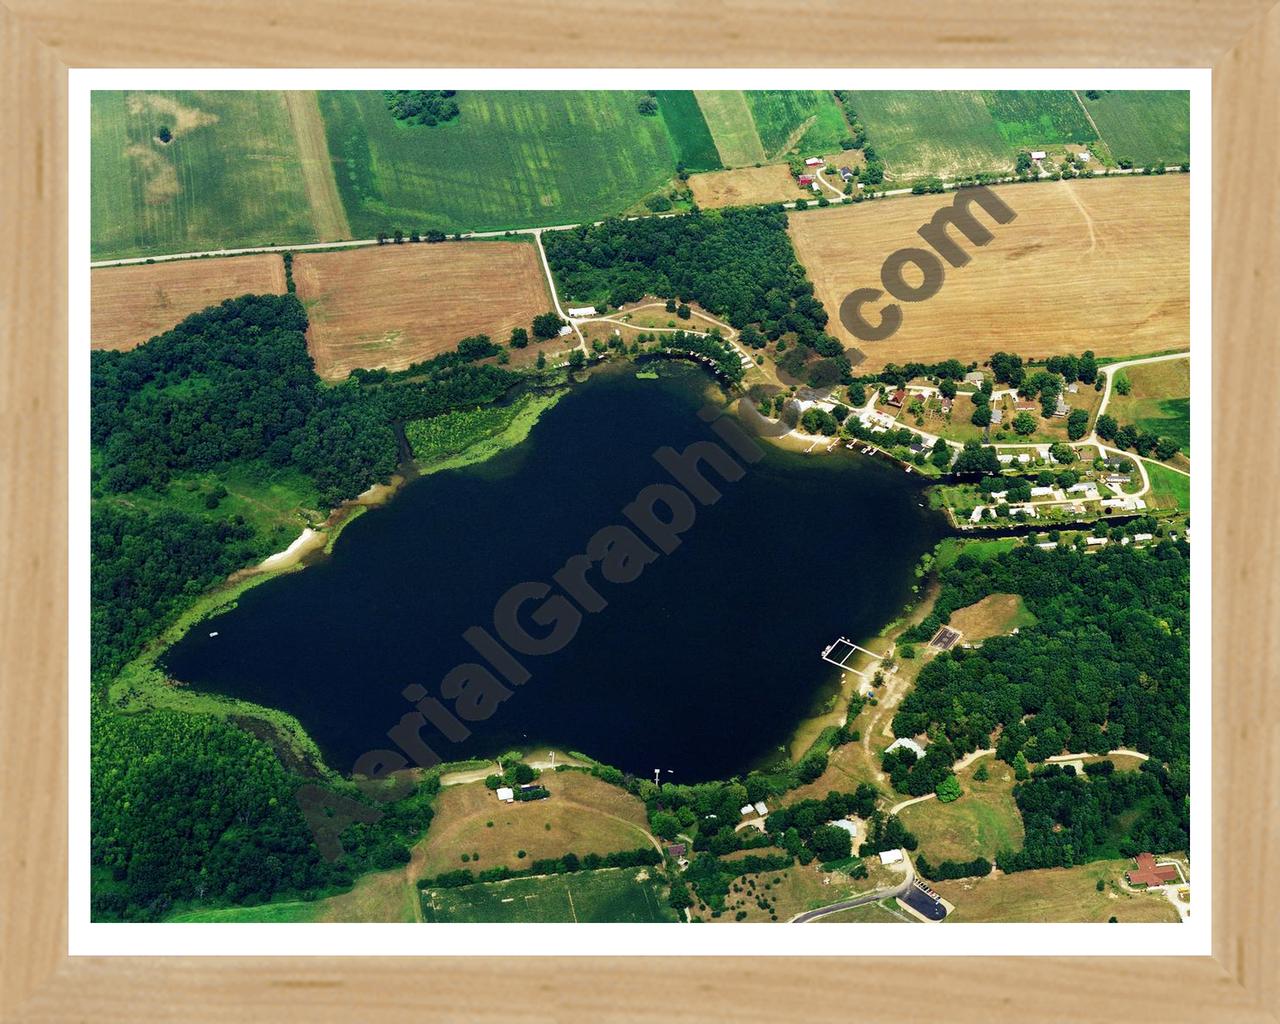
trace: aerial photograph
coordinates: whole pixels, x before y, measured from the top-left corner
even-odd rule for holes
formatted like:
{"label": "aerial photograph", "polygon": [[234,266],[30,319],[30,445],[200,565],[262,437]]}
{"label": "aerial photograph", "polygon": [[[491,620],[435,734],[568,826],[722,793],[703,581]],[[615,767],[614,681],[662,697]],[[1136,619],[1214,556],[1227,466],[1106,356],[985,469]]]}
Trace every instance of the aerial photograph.
{"label": "aerial photograph", "polygon": [[89,352],[90,583],[88,705],[90,921],[140,923],[1184,924],[1191,918],[1191,124],[1189,92],[1090,89],[1001,91],[679,90],[93,91],[90,109]]}

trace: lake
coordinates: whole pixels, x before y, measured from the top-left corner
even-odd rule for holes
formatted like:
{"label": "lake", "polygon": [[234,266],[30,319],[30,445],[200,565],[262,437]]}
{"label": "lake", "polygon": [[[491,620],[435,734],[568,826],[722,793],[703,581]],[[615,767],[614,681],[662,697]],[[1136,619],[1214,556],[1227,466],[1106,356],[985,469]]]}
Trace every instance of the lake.
{"label": "lake", "polygon": [[[947,531],[942,516],[922,508],[922,480],[887,462],[844,451],[809,456],[768,445],[767,455],[733,483],[706,472],[724,497],[703,507],[672,553],[658,555],[632,583],[589,578],[608,607],[585,616],[573,640],[558,653],[518,657],[531,676],[487,720],[469,722],[470,736],[453,742],[428,725],[422,737],[447,761],[543,743],[579,752],[639,775],[666,768],[665,781],[692,782],[741,774],[777,756],[794,730],[833,690],[835,670],[820,660],[820,651],[839,634],[863,641],[895,618],[911,595],[914,564]],[[283,709],[301,721],[332,767],[344,772],[367,750],[393,747],[386,734],[414,707],[401,691],[415,683],[434,696],[452,667],[479,659],[460,634],[476,624],[494,632],[494,602],[522,581],[546,581],[606,525],[627,523],[621,510],[648,485],[673,482],[653,456],[657,448],[718,439],[698,417],[709,379],[696,367],[662,363],[659,380],[636,379],[632,366],[598,372],[545,413],[525,442],[475,466],[424,476],[348,525],[325,560],[249,589],[232,610],[197,625],[162,660],[167,673],[196,687]]]}

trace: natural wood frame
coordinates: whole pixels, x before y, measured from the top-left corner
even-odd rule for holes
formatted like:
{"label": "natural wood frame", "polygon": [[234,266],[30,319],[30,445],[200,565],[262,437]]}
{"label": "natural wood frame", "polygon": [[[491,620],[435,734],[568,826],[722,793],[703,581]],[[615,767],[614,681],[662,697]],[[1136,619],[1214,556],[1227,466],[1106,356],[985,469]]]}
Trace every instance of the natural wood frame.
{"label": "natural wood frame", "polygon": [[[1280,123],[1280,11],[1267,0],[1164,0],[1150,4],[945,4],[909,0],[870,12],[829,0],[799,8],[719,0],[698,11],[666,0],[611,12],[590,0],[443,9],[394,0],[261,3],[240,0],[193,8],[173,0],[9,0],[0,10],[1,221],[6,252],[0,262],[0,874],[0,1012],[4,1020],[371,1019],[373,1014],[456,1019],[710,1019],[771,1020],[876,1009],[899,1020],[1052,1020],[1273,1021],[1278,1015],[1277,890],[1268,874],[1280,840],[1277,696],[1270,686],[1280,673],[1274,622],[1280,594],[1276,505],[1279,374],[1273,353],[1262,350],[1279,323],[1276,125]],[[74,66],[582,66],[603,55],[637,66],[1085,66],[1213,66],[1215,504],[1214,559],[1214,955],[1202,958],[969,960],[631,959],[493,960],[75,958],[67,957],[66,449],[67,68]],[[692,53],[670,45],[668,30],[696,16],[707,38]]]}

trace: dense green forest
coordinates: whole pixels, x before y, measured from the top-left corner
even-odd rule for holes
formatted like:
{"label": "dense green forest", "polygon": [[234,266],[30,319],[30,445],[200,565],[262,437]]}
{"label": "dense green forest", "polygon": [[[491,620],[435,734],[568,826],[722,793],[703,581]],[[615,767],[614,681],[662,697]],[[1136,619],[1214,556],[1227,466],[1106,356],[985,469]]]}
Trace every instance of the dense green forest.
{"label": "dense green forest", "polygon": [[[499,367],[474,362],[490,354],[488,344],[465,345],[402,376],[373,372],[327,388],[316,377],[305,343],[306,316],[295,297],[249,295],[208,308],[132,351],[93,353],[91,425],[93,456],[91,627],[94,679],[106,680],[210,586],[270,551],[262,523],[221,507],[228,488],[206,482],[236,475],[258,482],[303,481],[326,507],[353,496],[392,471],[400,458],[394,424],[489,402],[503,395],[519,377]],[[108,707],[99,688],[93,697],[92,801],[95,920],[158,920],[182,902],[255,904],[283,894],[306,897],[349,885],[356,873],[407,861],[409,844],[427,828],[434,780],[389,806],[375,825],[353,824],[341,836],[347,856],[335,864],[322,860],[294,797],[303,782],[332,787],[286,768],[271,747],[224,719],[159,710],[135,714]]]}
{"label": "dense green forest", "polygon": [[424,832],[432,817],[431,801],[439,782],[433,776],[409,797],[383,807],[384,815],[374,824],[353,824],[341,836],[346,856],[332,863],[322,859],[294,796],[306,779],[286,769],[271,747],[223,719],[161,710],[137,715],[98,711],[93,716],[91,814],[94,920],[159,920],[183,902],[254,905],[277,895],[311,898],[348,886],[359,872],[408,862],[408,844]]}
{"label": "dense green forest", "polygon": [[247,467],[263,476],[289,471],[308,478],[324,508],[353,497],[393,471],[400,456],[393,424],[490,402],[507,392],[520,377],[494,365],[476,365],[491,349],[472,340],[403,376],[376,371],[361,374],[336,387],[323,387],[314,370],[305,342],[306,315],[295,296],[246,296],[192,314],[171,330],[130,351],[94,351],[91,366],[91,436],[93,447],[92,605],[94,670],[116,670],[197,594],[217,580],[271,551],[242,516],[220,512],[217,492],[211,493],[208,514],[199,516],[164,506],[193,474]]}
{"label": "dense green forest", "polygon": [[1189,748],[1190,546],[1166,541],[1147,551],[1117,545],[1094,555],[1060,547],[1048,552],[1027,545],[985,560],[964,553],[942,573],[943,590],[932,614],[903,637],[907,642],[926,640],[953,612],[993,593],[1020,594],[1039,622],[1012,635],[991,638],[975,649],[946,652],[927,664],[894,719],[895,735],[909,736],[927,732],[950,740],[959,755],[987,745],[999,726],[998,756],[1011,763],[1020,750],[1032,763],[1068,750],[1102,752],[1122,746],[1134,747],[1162,761],[1186,764]]}
{"label": "dense green forest", "polygon": [[784,369],[798,377],[812,375],[817,367],[805,365],[816,355],[821,383],[832,383],[849,375],[850,367],[841,344],[824,331],[829,318],[795,256],[786,228],[786,216],[781,207],[705,211],[673,217],[607,220],[601,224],[543,234],[543,242],[549,262],[563,294],[577,300],[617,306],[652,295],[696,303],[742,331],[742,343],[756,349],[789,336],[795,339]]}
{"label": "dense green forest", "polygon": [[1023,852],[999,859],[1006,870],[1075,863],[1104,856],[1130,855],[1140,849],[1180,849],[1187,845],[1189,777],[1189,711],[1190,561],[1188,544],[1165,541],[1151,549],[1115,546],[1093,555],[1062,547],[1047,552],[1027,545],[984,560],[964,552],[942,575],[942,590],[932,615],[903,636],[906,642],[927,640],[952,612],[994,593],[1020,594],[1038,621],[1012,635],[989,638],[979,647],[941,653],[925,666],[894,718],[894,732],[902,737],[927,733],[931,742],[923,759],[906,750],[885,756],[884,765],[896,789],[916,796],[931,791],[950,774],[953,760],[994,741],[998,756],[1027,776],[1026,765],[1065,752],[1103,753],[1124,745],[1152,755],[1140,773],[1098,772],[1087,781],[1048,765],[1014,789],[1027,834]]}
{"label": "dense green forest", "polygon": [[1145,850],[1166,851],[1187,850],[1189,841],[1189,812],[1185,777],[1180,778],[1154,761],[1144,763],[1140,772],[1117,772],[1109,760],[1086,765],[1086,776],[1080,777],[1072,768],[1051,763],[1037,770],[1031,779],[1014,787],[1014,795],[1023,819],[1025,835],[1022,851],[1001,853],[997,859],[999,867],[1006,872],[1045,867],[1069,866],[1097,859],[1131,857]]}

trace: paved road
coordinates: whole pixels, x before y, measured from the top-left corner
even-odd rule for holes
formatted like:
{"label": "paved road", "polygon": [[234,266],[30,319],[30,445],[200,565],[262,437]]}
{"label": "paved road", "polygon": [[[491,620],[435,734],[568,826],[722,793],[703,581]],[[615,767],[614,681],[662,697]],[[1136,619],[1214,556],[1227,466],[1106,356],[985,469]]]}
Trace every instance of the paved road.
{"label": "paved road", "polygon": [[[375,238],[323,242],[269,245],[217,249],[95,261],[90,262],[91,268],[131,265],[208,257],[218,257],[289,251],[298,252],[317,251],[395,243],[389,241],[381,243]],[[562,224],[522,228],[465,232],[459,233],[462,238],[498,238],[510,235],[539,235],[543,232],[569,230],[583,226],[582,224]],[[877,193],[877,198],[895,197],[913,194],[911,188],[900,188]],[[1111,176],[1141,174],[1140,169],[1112,169]],[[661,218],[680,216],[680,212],[675,212],[652,215]],[[792,209],[797,205],[794,200],[780,204],[783,208]],[[954,188],[955,182],[945,182],[943,188]],[[843,202],[831,202],[832,207],[842,206]],[[622,218],[629,220],[648,219],[640,217]],[[997,182],[992,184],[1012,182],[1017,179],[1010,178],[1005,182]],[[1043,179],[1049,176],[1043,172],[1039,177]],[[604,222],[589,222],[593,226]]]}
{"label": "paved road", "polygon": [[895,887],[879,890],[841,901],[819,908],[804,912],[792,918],[789,923],[808,923],[829,915],[873,903],[885,898],[899,896],[905,893],[914,880],[914,869],[910,859],[904,854],[904,862],[906,866],[906,874],[903,882]]}

